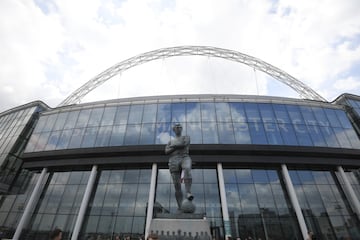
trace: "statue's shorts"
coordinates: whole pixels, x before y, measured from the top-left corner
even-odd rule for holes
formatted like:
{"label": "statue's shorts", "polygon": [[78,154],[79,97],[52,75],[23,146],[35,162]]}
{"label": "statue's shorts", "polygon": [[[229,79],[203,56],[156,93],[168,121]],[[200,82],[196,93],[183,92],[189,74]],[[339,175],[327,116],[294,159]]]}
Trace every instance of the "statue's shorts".
{"label": "statue's shorts", "polygon": [[169,161],[168,166],[169,164],[169,169],[171,173],[176,172],[180,173],[182,169],[191,169],[192,161],[190,157],[188,156],[181,157],[179,156],[174,156],[170,158]]}

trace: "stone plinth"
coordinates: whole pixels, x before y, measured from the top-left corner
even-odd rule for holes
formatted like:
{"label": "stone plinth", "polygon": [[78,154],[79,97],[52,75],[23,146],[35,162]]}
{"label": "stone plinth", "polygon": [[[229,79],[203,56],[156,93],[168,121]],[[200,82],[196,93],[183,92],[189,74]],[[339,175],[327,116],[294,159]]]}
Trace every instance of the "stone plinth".
{"label": "stone plinth", "polygon": [[[179,218],[173,219],[175,218],[156,218],[152,219],[150,227],[150,233],[156,233],[159,237],[160,240],[211,240],[210,226],[208,221],[204,218],[198,219],[194,218],[190,219]],[[173,214],[176,215],[183,215],[181,214]],[[183,214],[186,215],[191,215],[189,214]]]}

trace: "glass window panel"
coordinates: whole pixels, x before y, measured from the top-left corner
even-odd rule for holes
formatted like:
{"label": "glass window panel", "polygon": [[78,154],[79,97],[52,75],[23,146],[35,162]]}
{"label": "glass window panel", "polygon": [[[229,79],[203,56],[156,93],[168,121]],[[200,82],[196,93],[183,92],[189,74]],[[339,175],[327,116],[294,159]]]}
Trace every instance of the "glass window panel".
{"label": "glass window panel", "polygon": [[203,170],[204,178],[204,183],[217,183],[217,173],[215,169],[205,169]]}
{"label": "glass window panel", "polygon": [[34,151],[34,149],[36,146],[36,144],[39,138],[39,134],[35,133],[33,133],[28,143],[27,144],[25,152],[30,152]]}
{"label": "glass window panel", "polygon": [[347,128],[352,128],[352,126],[349,120],[349,119],[344,111],[340,110],[335,110],[335,112],[342,126],[342,127]]}
{"label": "glass window panel", "polygon": [[201,114],[202,122],[215,122],[216,120],[215,110],[215,106],[213,102],[209,102],[211,103],[201,103]]}
{"label": "glass window panel", "polygon": [[277,145],[283,144],[283,140],[281,136],[280,131],[276,123],[277,122],[271,122],[266,119],[264,119],[264,129],[266,133],[267,139],[269,144],[279,144]]}
{"label": "glass window panel", "polygon": [[338,118],[335,110],[334,109],[330,109],[326,108],[324,110],[326,114],[327,118],[329,121],[331,126],[334,127],[342,127],[340,122]]}
{"label": "glass window panel", "polygon": [[140,144],[154,144],[155,142],[155,124],[153,123],[151,124],[143,124],[141,130]]}
{"label": "glass window panel", "polygon": [[125,173],[125,170],[112,170],[110,174],[110,176],[108,182],[111,183],[121,183],[123,182],[123,178]]}
{"label": "glass window panel", "polygon": [[257,123],[261,122],[261,119],[260,112],[259,112],[257,104],[253,103],[245,103],[244,106],[248,122],[253,122]]}
{"label": "glass window panel", "polygon": [[82,175],[83,177],[83,172],[81,171],[75,171],[71,172],[69,177],[68,184],[79,184],[81,183]]}
{"label": "glass window panel", "polygon": [[117,108],[115,107],[105,107],[103,115],[101,122],[101,126],[110,126],[114,124],[115,115],[117,110]]}
{"label": "glass window panel", "polygon": [[340,147],[338,142],[337,141],[336,136],[332,129],[329,127],[320,127],[320,129],[323,135],[328,146],[333,147]]}
{"label": "glass window panel", "polygon": [[140,177],[139,182],[142,183],[150,183],[151,174],[151,170],[147,169],[141,169],[140,172]]}
{"label": "glass window panel", "polygon": [[255,186],[256,193],[259,205],[260,211],[262,211],[262,214],[267,214],[263,212],[269,211],[276,212],[277,210],[275,206],[275,203],[272,194],[271,186],[268,184],[266,184],[256,183]]}
{"label": "glass window panel", "polygon": [[90,213],[92,215],[99,215],[101,212],[102,207],[104,199],[104,198],[106,191],[106,185],[102,184],[98,184],[94,198],[92,202],[93,203],[90,203],[91,210]]}
{"label": "glass window panel", "polygon": [[66,149],[70,141],[72,133],[72,130],[66,130],[62,131],[56,146],[57,151],[59,149]]}
{"label": "glass window panel", "polygon": [[294,124],[294,128],[297,138],[299,145],[304,146],[313,146],[313,144],[306,125]]}
{"label": "glass window panel", "polygon": [[145,218],[143,217],[134,217],[133,222],[132,229],[132,233],[143,234],[143,233],[145,229]]}
{"label": "glass window panel", "polygon": [[316,146],[322,146],[326,147],[327,145],[327,144],[321,131],[319,126],[313,125],[308,125],[308,131],[310,135],[312,141],[315,147]]}
{"label": "glass window panel", "polygon": [[159,169],[158,171],[157,182],[160,183],[165,183],[169,184],[171,180],[170,179],[171,177],[168,169]]}
{"label": "glass window panel", "polygon": [[200,103],[196,103],[188,102],[190,103],[186,103],[186,121],[189,122],[201,122],[201,116],[200,107]]}
{"label": "glass window panel", "polygon": [[268,177],[267,176],[266,170],[260,169],[262,170],[253,170],[255,169],[251,170],[254,182],[255,183],[268,183],[269,181]]}
{"label": "glass window panel", "polygon": [[67,214],[71,213],[73,203],[78,189],[76,185],[67,185],[65,188],[65,189],[62,200],[60,202],[58,213],[63,214]]}
{"label": "glass window panel", "polygon": [[235,170],[231,169],[224,169],[223,171],[224,179],[225,183],[237,183],[236,175],[235,174]]}
{"label": "glass window panel", "polygon": [[319,107],[312,107],[315,117],[316,118],[319,125],[322,126],[330,126],[330,124],[325,113],[324,109]]}
{"label": "glass window panel", "polygon": [[252,177],[251,170],[249,169],[236,169],[235,171],[238,183],[253,183],[253,179]]}
{"label": "glass window panel", "polygon": [[300,109],[299,106],[291,105],[286,105],[286,108],[290,117],[292,123],[295,124],[305,124],[302,116],[301,115]]}
{"label": "glass window panel", "polygon": [[92,126],[99,126],[101,121],[104,110],[104,108],[94,108],[94,110],[93,108],[89,119],[88,124],[87,126],[91,127]]}
{"label": "glass window panel", "polygon": [[143,121],[141,122],[146,123],[154,123],[156,122],[157,108],[157,104],[147,104],[143,106],[145,107],[144,108]]}
{"label": "glass window panel", "polygon": [[49,116],[47,121],[42,131],[44,132],[51,131],[55,123],[56,119],[58,115],[59,114],[53,114]]}
{"label": "glass window panel", "polygon": [[186,112],[185,107],[186,109],[186,104],[184,103],[173,103],[172,106],[172,123],[182,123],[182,124],[186,122]]}
{"label": "glass window panel", "polygon": [[128,106],[118,106],[117,109],[117,114],[116,112],[114,123],[115,125],[120,124],[127,124],[128,120],[128,116],[130,107]]}
{"label": "glass window panel", "polygon": [[138,184],[123,184],[123,186],[118,209],[118,213],[124,216],[133,216],[135,208],[135,203],[134,199],[136,199],[136,195],[138,186]]}
{"label": "glass window panel", "polygon": [[69,112],[62,112],[64,113],[59,113],[53,129],[53,130],[57,131],[55,130],[62,130],[64,126],[66,121],[69,114]]}
{"label": "glass window panel", "polygon": [[73,111],[71,112],[70,112],[64,126],[64,129],[71,129],[75,127],[76,122],[79,115],[79,111]]}
{"label": "glass window panel", "polygon": [[235,122],[233,123],[235,139],[236,144],[251,144],[250,132],[249,131],[248,123],[244,122]]}
{"label": "glass window panel", "polygon": [[115,215],[117,211],[118,202],[119,200],[122,187],[122,185],[120,184],[108,184],[107,187],[107,191],[105,196],[101,214],[104,215]]}
{"label": "glass window panel", "polygon": [[56,179],[55,184],[67,184],[68,180],[70,176],[70,172],[57,172],[59,173],[55,173],[58,175]]}
{"label": "glass window panel", "polygon": [[243,103],[229,103],[231,113],[231,117],[233,122],[247,122],[247,120]]}
{"label": "glass window panel", "polygon": [[38,121],[34,130],[34,133],[37,133],[42,132],[43,129],[49,116],[50,115],[41,116],[43,115],[41,115]]}
{"label": "glass window panel", "polygon": [[132,231],[132,227],[133,217],[117,217],[116,222],[115,228],[117,233],[130,233]]}
{"label": "glass window panel", "polygon": [[293,128],[292,124],[279,123],[278,121],[278,125],[280,132],[280,133],[283,139],[284,145],[298,145],[298,143],[294,128]]}
{"label": "glass window panel", "polygon": [[205,202],[206,212],[207,216],[212,218],[217,217],[221,217],[221,207],[220,203],[218,187],[217,184],[204,184]]}
{"label": "glass window panel", "polygon": [[156,144],[167,144],[170,140],[170,134],[171,124],[168,122],[164,123],[157,123],[155,127],[156,127],[156,139],[155,137]]}
{"label": "glass window panel", "polygon": [[42,133],[39,137],[39,141],[38,139],[36,146],[34,150],[35,152],[38,151],[43,151],[47,143],[47,141],[50,135],[50,132],[46,132]]}
{"label": "glass window panel", "polygon": [[136,170],[126,170],[125,172],[124,179],[124,183],[138,183],[139,179],[139,176],[140,172],[137,168]]}
{"label": "glass window panel", "polygon": [[149,184],[139,184],[137,194],[135,208],[135,216],[146,216],[146,211],[149,192]]}
{"label": "glass window panel", "polygon": [[[96,231],[99,219],[99,216],[87,216],[87,220],[85,224],[85,233],[91,240],[91,235],[95,233],[96,233]],[[94,237],[95,238],[96,234]]]}
{"label": "glass window panel", "polygon": [[44,214],[41,220],[41,222],[38,228],[38,231],[44,231],[48,232],[52,229],[52,225],[55,217],[55,215],[51,214]]}
{"label": "glass window panel", "polygon": [[319,124],[316,119],[313,112],[311,107],[307,106],[300,106],[300,109],[303,117],[305,121],[308,126],[311,125],[319,125]]}
{"label": "glass window panel", "polygon": [[171,104],[158,104],[157,119],[157,123],[171,122]]}
{"label": "glass window panel", "polygon": [[[219,139],[219,143],[222,144],[235,144],[234,131],[232,130],[234,130],[231,122],[227,123],[218,123]],[[206,124],[205,122],[204,124]]]}
{"label": "glass window panel", "polygon": [[72,136],[68,146],[68,148],[79,148],[81,144],[82,140],[85,130],[85,128],[80,128],[82,129],[73,129],[72,134]]}
{"label": "glass window panel", "polygon": [[202,126],[203,142],[205,144],[217,144],[219,140],[218,139],[217,131],[217,127],[215,122],[204,122],[203,124],[202,122]]}
{"label": "glass window panel", "polygon": [[231,116],[230,108],[229,103],[221,103],[217,102],[219,103],[215,103],[216,113],[218,123],[219,122],[230,122],[232,121]]}
{"label": "glass window panel", "polygon": [[96,137],[98,131],[98,127],[89,127],[85,129],[84,136],[82,140],[81,147],[87,148],[88,147],[93,147],[95,143]]}
{"label": "glass window panel", "polygon": [[186,135],[190,136],[190,140],[192,144],[201,144],[202,142],[201,124],[202,123],[187,123],[186,126],[186,130],[185,128]]}
{"label": "glass window panel", "polygon": [[133,145],[138,144],[139,140],[140,133],[141,127],[141,125],[128,125],[127,127],[126,134],[124,140],[124,144],[127,145]]}
{"label": "glass window panel", "polygon": [[103,234],[111,233],[112,231],[113,224],[112,223],[113,217],[109,216],[100,216],[100,219],[97,228],[97,232]]}
{"label": "glass window panel", "polygon": [[58,141],[61,133],[61,131],[54,131],[56,132],[51,132],[51,133],[48,140],[47,144],[44,150],[54,150],[56,148],[57,144]]}
{"label": "glass window panel", "polygon": [[113,127],[111,136],[109,145],[112,146],[119,146],[123,145],[124,135],[125,135],[126,125],[121,125],[119,126],[115,126]]}
{"label": "glass window panel", "polygon": [[110,139],[112,131],[112,126],[104,126],[100,127],[96,138],[95,147],[101,147],[108,146],[109,144]]}
{"label": "glass window panel", "polygon": [[253,184],[239,184],[238,187],[241,201],[241,205],[243,214],[259,214],[259,211],[257,198],[255,189]]}
{"label": "glass window panel", "polygon": [[140,104],[141,105],[132,105],[130,108],[129,118],[128,120],[129,124],[136,124],[141,123],[142,120],[143,110],[144,105]]}
{"label": "glass window panel", "polygon": [[258,123],[254,122],[255,123],[250,123],[248,124],[251,136],[252,144],[268,144],[265,131],[262,123]]}
{"label": "glass window panel", "polygon": [[345,132],[353,148],[355,148],[359,149],[360,147],[360,143],[359,138],[355,132],[354,129],[347,129]]}
{"label": "glass window panel", "polygon": [[75,127],[78,128],[82,128],[86,127],[87,124],[89,120],[91,112],[91,109],[84,109],[82,110],[81,110],[76,123]]}
{"label": "glass window panel", "polygon": [[258,104],[258,107],[260,111],[261,116],[264,122],[276,122],[276,120],[274,112],[272,106],[272,104]]}
{"label": "glass window panel", "polygon": [[352,147],[350,142],[347,137],[345,132],[346,130],[342,128],[333,128],[334,132],[339,144],[340,144],[341,147],[346,148],[350,148]]}

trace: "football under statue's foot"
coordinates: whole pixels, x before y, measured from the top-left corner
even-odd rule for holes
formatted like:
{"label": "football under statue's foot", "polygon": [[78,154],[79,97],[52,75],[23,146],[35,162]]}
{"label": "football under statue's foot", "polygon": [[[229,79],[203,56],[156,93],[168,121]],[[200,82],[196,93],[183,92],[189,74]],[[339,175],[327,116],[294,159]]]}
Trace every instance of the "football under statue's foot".
{"label": "football under statue's foot", "polygon": [[195,198],[194,197],[191,193],[187,193],[187,198],[190,202],[191,201]]}

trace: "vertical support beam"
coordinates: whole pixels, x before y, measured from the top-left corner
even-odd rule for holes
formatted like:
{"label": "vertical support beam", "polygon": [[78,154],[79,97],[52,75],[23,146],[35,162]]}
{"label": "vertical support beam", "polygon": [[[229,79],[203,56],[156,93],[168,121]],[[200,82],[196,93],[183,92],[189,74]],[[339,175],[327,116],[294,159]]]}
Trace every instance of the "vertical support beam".
{"label": "vertical support beam", "polygon": [[91,194],[95,181],[97,173],[97,165],[93,165],[89,178],[85,191],[81,204],[79,211],[73,231],[71,238],[71,240],[77,240],[78,238],[79,232],[80,232],[83,221]]}
{"label": "vertical support beam", "polygon": [[[354,211],[360,220],[360,204],[359,200],[356,195],[343,169],[342,166],[337,166],[337,169],[343,181],[344,185],[340,185],[342,186],[344,191],[348,194],[345,194],[350,197],[351,205],[352,206]],[[341,183],[341,179],[338,180],[340,180]],[[339,178],[339,176],[337,177]]]}
{"label": "vertical support beam", "polygon": [[231,236],[230,223],[228,209],[226,195],[225,185],[224,181],[222,164],[221,163],[217,163],[217,169],[218,179],[220,194],[221,203],[223,219],[225,231],[225,237],[230,236]]}
{"label": "vertical support beam", "polygon": [[300,205],[293,185],[291,179],[286,165],[284,164],[281,165],[282,171],[282,172],[288,193],[289,193],[291,203],[295,211],[297,219],[299,223],[301,232],[304,240],[306,240],[307,239],[308,231],[303,214],[302,213]]}
{"label": "vertical support beam", "polygon": [[20,220],[13,237],[13,240],[19,240],[23,229],[26,227],[35,207],[38,201],[44,186],[42,186],[42,182],[46,181],[47,168],[43,168],[32,193],[30,197],[29,201],[26,206],[23,214]]}
{"label": "vertical support beam", "polygon": [[157,169],[157,165],[158,164],[154,163],[152,165],[152,170],[150,186],[149,197],[147,207],[147,213],[145,229],[145,238],[146,240],[150,232],[150,229],[151,221],[153,217],[153,211],[155,195],[156,183]]}

